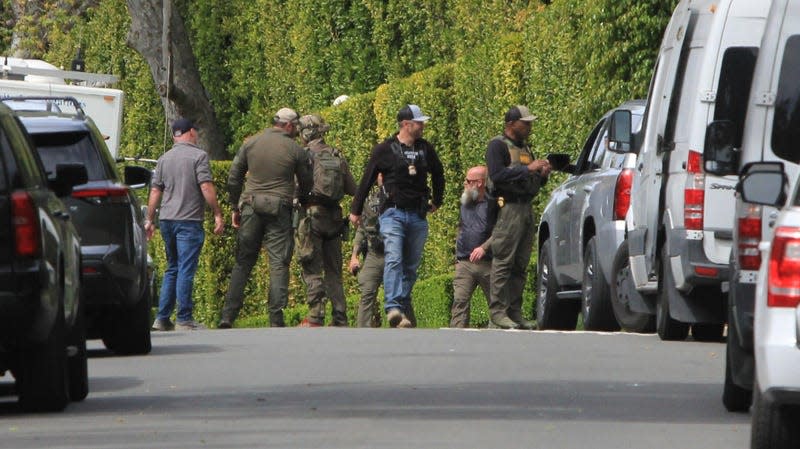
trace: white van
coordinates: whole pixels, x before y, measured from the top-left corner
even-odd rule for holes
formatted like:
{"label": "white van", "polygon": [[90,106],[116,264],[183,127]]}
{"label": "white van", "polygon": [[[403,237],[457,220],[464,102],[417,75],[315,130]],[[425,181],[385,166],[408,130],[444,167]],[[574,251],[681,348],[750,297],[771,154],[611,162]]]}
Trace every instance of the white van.
{"label": "white van", "polygon": [[[104,85],[116,82],[116,77],[109,75],[60,70],[56,66],[40,60],[3,57],[0,62],[4,63],[0,67],[0,99],[26,97],[71,97],[77,99],[83,111],[92,118],[101,133],[106,139],[106,143],[113,157],[117,158],[121,134],[124,96],[123,90],[87,85],[94,82]],[[71,104],[61,104],[69,108],[63,112],[73,113]],[[66,80],[77,81],[83,84],[67,84]],[[30,101],[26,105],[30,107]]]}
{"label": "white van", "polygon": [[[749,163],[756,162],[772,163],[775,171],[783,170],[788,175],[789,191],[794,191],[796,181],[800,175],[800,153],[797,146],[800,141],[800,1],[775,0],[769,15],[752,85],[743,137],[739,142],[732,133],[731,124],[724,120],[712,122],[709,126],[708,139],[704,165],[707,172],[723,175],[737,174],[743,166],[742,176],[747,175]],[[725,385],[723,401],[729,411],[745,411],[750,407],[754,375],[753,334],[754,299],[761,257],[759,242],[770,241],[778,211],[773,207],[745,203],[737,196],[732,250],[729,298],[729,319]],[[762,163],[758,170],[765,170]]]}
{"label": "white van", "polygon": [[[732,234],[736,177],[709,175],[702,170],[707,125],[714,120],[730,120],[739,138],[744,125],[747,99],[770,2],[747,0],[682,0],[677,7],[665,32],[651,83],[640,140],[632,146],[638,149],[630,209],[626,219],[627,241],[619,251],[628,251],[628,257],[618,257],[612,273],[612,302],[616,302],[614,310],[629,309],[631,314],[616,314],[621,326],[628,328],[626,320],[637,314],[655,315],[657,332],[663,340],[683,340],[691,330],[695,340],[717,341],[722,338],[725,319],[723,282],[727,281]],[[612,140],[623,143],[631,138],[625,126],[613,126]],[[622,123],[629,119],[622,110],[611,120]]]}

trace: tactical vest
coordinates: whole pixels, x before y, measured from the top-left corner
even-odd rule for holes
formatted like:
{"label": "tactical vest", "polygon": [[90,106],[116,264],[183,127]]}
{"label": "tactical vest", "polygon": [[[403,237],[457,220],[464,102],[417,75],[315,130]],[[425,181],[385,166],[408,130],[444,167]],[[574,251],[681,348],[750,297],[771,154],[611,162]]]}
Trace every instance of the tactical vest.
{"label": "tactical vest", "polygon": [[383,187],[376,186],[376,189],[368,196],[365,209],[364,209],[362,225],[365,231],[369,251],[373,251],[381,254],[385,251],[382,237],[380,234],[379,217],[384,205],[386,199],[386,195],[383,190]]}
{"label": "tactical vest", "polygon": [[[490,189],[495,196],[503,196],[505,200],[512,200],[529,201],[538,193],[541,183],[540,177],[530,174],[526,178],[511,182],[491,183]],[[533,162],[534,158],[528,146],[520,147],[505,135],[497,136],[492,140],[501,140],[509,150],[510,160],[509,168],[525,166]]]}
{"label": "tactical vest", "polygon": [[322,205],[332,207],[337,205],[344,195],[344,174],[342,170],[342,160],[338,151],[330,147],[318,151],[308,150],[311,162],[313,177],[313,185],[310,194],[311,201],[316,202]]}

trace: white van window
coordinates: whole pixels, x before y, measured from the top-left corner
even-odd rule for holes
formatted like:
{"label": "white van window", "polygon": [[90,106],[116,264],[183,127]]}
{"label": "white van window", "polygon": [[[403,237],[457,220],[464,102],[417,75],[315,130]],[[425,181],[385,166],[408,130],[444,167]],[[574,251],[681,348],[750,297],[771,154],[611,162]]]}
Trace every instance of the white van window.
{"label": "white van window", "polygon": [[679,76],[676,80],[676,89],[670,106],[670,110],[666,126],[662,150],[673,150],[675,142],[688,142],[688,134],[691,128],[692,114],[692,106],[697,97],[693,95],[683,95],[683,91],[693,92],[699,84],[700,68],[705,50],[703,47],[695,47],[682,54],[681,68],[679,70]]}
{"label": "white van window", "polygon": [[773,152],[779,157],[793,163],[800,163],[800,150],[798,146],[800,139],[800,34],[788,38],[784,51],[775,104],[772,138]]}
{"label": "white van window", "polygon": [[727,49],[723,57],[716,97],[714,116],[714,120],[728,120],[736,124],[736,138],[734,147],[741,148],[743,131],[747,108],[747,103],[752,82],[758,51],[757,47],[732,47]]}

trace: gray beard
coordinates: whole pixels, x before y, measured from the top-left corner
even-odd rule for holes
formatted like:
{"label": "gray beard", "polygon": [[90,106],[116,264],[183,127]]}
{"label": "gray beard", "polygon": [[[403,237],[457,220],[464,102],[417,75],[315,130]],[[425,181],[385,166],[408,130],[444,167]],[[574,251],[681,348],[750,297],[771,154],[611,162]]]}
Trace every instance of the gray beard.
{"label": "gray beard", "polygon": [[466,188],[462,193],[460,200],[461,204],[465,206],[475,203],[478,199],[479,193],[477,189]]}

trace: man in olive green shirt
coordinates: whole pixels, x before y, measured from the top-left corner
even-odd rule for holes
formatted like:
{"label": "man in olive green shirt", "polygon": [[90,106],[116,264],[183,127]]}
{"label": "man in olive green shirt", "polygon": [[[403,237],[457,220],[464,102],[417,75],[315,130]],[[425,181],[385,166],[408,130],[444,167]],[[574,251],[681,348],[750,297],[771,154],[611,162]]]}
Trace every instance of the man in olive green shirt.
{"label": "man in olive green shirt", "polygon": [[270,282],[268,301],[270,325],[274,327],[285,327],[283,312],[288,300],[289,265],[293,250],[292,206],[296,180],[299,185],[300,192],[308,192],[312,183],[307,154],[294,139],[298,133],[298,114],[290,108],[279,109],[273,119],[273,126],[246,140],[235,157],[230,170],[227,187],[233,209],[232,226],[238,230],[237,241],[236,262],[218,328],[230,328],[237,317],[243,303],[245,286],[256,262],[263,242],[265,242],[268,254]]}

